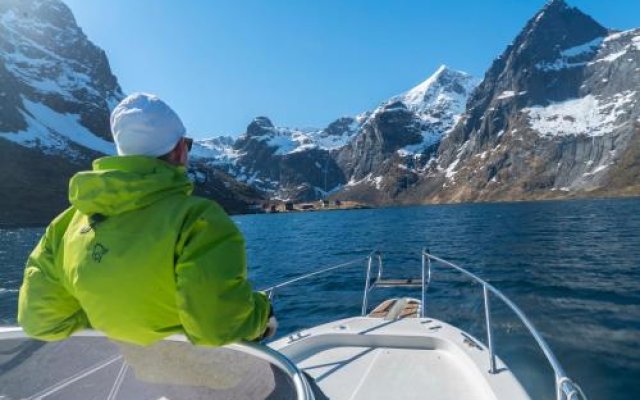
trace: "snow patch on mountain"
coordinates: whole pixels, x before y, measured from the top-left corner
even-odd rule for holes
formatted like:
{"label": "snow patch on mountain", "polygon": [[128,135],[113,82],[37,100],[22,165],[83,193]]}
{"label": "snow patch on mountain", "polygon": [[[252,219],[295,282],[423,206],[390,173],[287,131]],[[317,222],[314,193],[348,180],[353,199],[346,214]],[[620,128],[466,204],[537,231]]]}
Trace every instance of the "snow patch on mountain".
{"label": "snow patch on mountain", "polygon": [[23,97],[23,102],[25,109],[22,113],[28,123],[28,128],[24,131],[4,133],[0,134],[1,137],[18,144],[28,147],[38,147],[50,153],[55,152],[70,152],[69,145],[71,143],[85,147],[101,153],[112,155],[116,153],[114,144],[96,136],[80,123],[80,115],[59,113],[40,103],[33,102]]}
{"label": "snow patch on mountain", "polygon": [[90,42],[76,23],[70,9],[59,0],[32,0],[11,2],[0,6],[0,68],[7,79],[0,83],[0,99],[5,110],[11,110],[13,118],[3,125],[0,137],[25,147],[38,148],[49,154],[57,153],[74,161],[86,160],[94,156],[88,150],[105,154],[115,154],[115,147],[109,140],[109,111],[124,97],[115,77],[111,73],[105,53]]}
{"label": "snow patch on mountain", "polygon": [[607,62],[611,63],[615,61],[619,58],[623,56],[628,53],[628,48],[625,48],[617,52],[613,53],[612,53],[604,57],[589,63],[590,65],[594,64],[598,62]]}
{"label": "snow patch on mountain", "polygon": [[604,40],[604,37],[599,37],[581,45],[575,46],[561,51],[561,57],[575,57],[581,55],[594,53],[600,47]]}
{"label": "snow patch on mountain", "polygon": [[[91,65],[84,64],[75,59],[62,57],[54,47],[61,43],[72,45],[86,39],[81,30],[74,25],[61,27],[35,18],[23,18],[18,16],[14,10],[8,10],[0,16],[0,31],[9,45],[2,49],[0,56],[8,71],[37,91],[44,94],[55,94],[69,100],[75,100],[78,92],[86,92],[93,96],[100,97],[104,96],[94,87],[95,83],[90,75]],[[111,105],[116,105],[119,99],[117,95],[112,95],[105,99]],[[59,5],[52,2],[49,6],[53,7]]]}
{"label": "snow patch on mountain", "polygon": [[427,130],[421,131],[422,139],[420,143],[415,144],[406,146],[402,148],[397,151],[398,155],[405,157],[416,156],[414,155],[422,154],[426,149],[439,143],[443,136],[443,132]]}
{"label": "snow patch on mountain", "polygon": [[518,91],[520,92],[512,91],[504,91],[496,98],[499,100],[503,100],[508,99],[519,96],[523,96],[523,95],[527,94],[527,91]]}
{"label": "snow patch on mountain", "polygon": [[544,71],[555,71],[568,68],[573,68],[585,66],[589,63],[587,58],[591,55],[597,52],[605,41],[606,37],[597,37],[589,42],[560,51],[560,57],[552,62],[543,62],[535,64],[535,68]]}
{"label": "snow patch on mountain", "polygon": [[530,126],[544,136],[557,136],[576,135],[599,136],[611,133],[618,127],[617,122],[620,117],[630,113],[629,106],[634,103],[636,92],[628,90],[606,99],[599,98],[593,95],[588,95],[582,98],[573,99],[544,106],[534,106],[521,110],[528,114]]}
{"label": "snow patch on mountain", "polygon": [[426,80],[403,94],[393,97],[389,102],[396,101],[400,101],[406,105],[408,109],[418,114],[424,119],[428,121],[433,121],[435,112],[441,111],[445,109],[449,110],[451,114],[463,114],[468,96],[471,92],[479,83],[477,79],[466,73],[449,69],[447,66],[443,65],[437,69],[435,73]]}
{"label": "snow patch on mountain", "polygon": [[428,148],[438,143],[456,124],[465,110],[467,99],[481,81],[464,72],[453,70],[442,64],[435,73],[426,80],[408,91],[389,100],[386,104],[400,101],[421,120],[421,134],[423,138],[421,143],[410,145],[398,150],[398,154],[402,156],[409,156],[422,153]]}
{"label": "snow patch on mountain", "polygon": [[284,128],[273,128],[271,133],[256,137],[253,138],[260,141],[266,142],[268,146],[275,149],[274,155],[284,155],[302,151],[311,148],[313,145],[308,138],[303,132]]}
{"label": "snow patch on mountain", "polygon": [[196,159],[201,159],[212,162],[214,164],[225,164],[232,163],[240,157],[241,153],[234,149],[233,146],[235,139],[227,136],[221,136],[208,139],[195,141],[190,156]]}
{"label": "snow patch on mountain", "polygon": [[375,187],[378,191],[382,189],[382,185],[384,181],[384,176],[375,176],[374,177],[372,173],[368,173],[363,179],[357,180],[352,177],[349,181],[345,186],[348,187],[353,187],[365,184]]}
{"label": "snow patch on mountain", "polygon": [[269,133],[261,136],[254,137],[254,139],[266,142],[268,146],[274,149],[274,155],[287,155],[314,149],[327,150],[337,150],[347,145],[356,134],[359,125],[355,122],[342,135],[334,135],[330,134],[325,130],[313,129],[305,130],[281,127],[275,127],[271,129]]}
{"label": "snow patch on mountain", "polygon": [[[621,57],[627,55],[631,52],[640,51],[640,29],[634,29],[622,32],[618,32],[611,34],[604,38],[602,45],[600,49],[605,55],[588,63],[588,65],[593,65],[597,63],[604,62],[612,63]],[[613,49],[609,49],[610,46],[615,48]]]}

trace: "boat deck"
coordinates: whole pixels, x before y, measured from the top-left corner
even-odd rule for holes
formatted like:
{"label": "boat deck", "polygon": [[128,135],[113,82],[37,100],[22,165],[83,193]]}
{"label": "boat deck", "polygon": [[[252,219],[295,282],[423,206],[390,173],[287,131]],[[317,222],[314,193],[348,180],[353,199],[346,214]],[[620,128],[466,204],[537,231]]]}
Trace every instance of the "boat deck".
{"label": "boat deck", "polygon": [[21,330],[13,328],[0,328],[0,400],[37,399],[56,400],[85,400],[89,399],[126,400],[188,399],[193,400],[228,399],[298,399],[292,379],[278,367],[248,353],[244,353],[232,348],[197,347],[192,345],[183,337],[162,341],[147,347],[142,347],[113,342],[94,332],[85,332],[66,340],[58,342],[42,342],[26,338]]}
{"label": "boat deck", "polygon": [[[516,400],[530,399],[513,374],[498,360],[499,373],[493,374],[488,373],[487,350],[480,342],[449,324],[430,318],[411,318],[389,319],[366,317],[358,317],[339,321],[302,331],[269,345],[286,355],[309,375],[329,399],[427,399],[438,400],[461,399],[507,399]],[[396,311],[401,316],[404,309],[411,308],[411,302],[381,305],[376,310]]]}
{"label": "boat deck", "polygon": [[[323,350],[297,364],[314,378],[317,384],[329,398],[344,399],[387,399],[398,398],[399,393],[403,399],[426,399],[439,400],[456,399],[483,400],[493,398],[477,388],[472,378],[460,373],[464,370],[456,358],[444,351],[436,349],[423,349],[419,350],[388,347],[349,346]],[[342,368],[348,363],[349,368]]]}

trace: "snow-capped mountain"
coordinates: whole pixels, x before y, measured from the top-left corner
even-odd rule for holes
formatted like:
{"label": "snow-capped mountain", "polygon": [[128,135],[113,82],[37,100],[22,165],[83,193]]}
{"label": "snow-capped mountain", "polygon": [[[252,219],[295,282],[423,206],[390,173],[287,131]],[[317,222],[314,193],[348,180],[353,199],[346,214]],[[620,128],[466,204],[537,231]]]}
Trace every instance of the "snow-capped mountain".
{"label": "snow-capped mountain", "polygon": [[[109,113],[124,96],[115,76],[111,72],[105,52],[92,43],[78,26],[70,9],[60,0],[2,0],[0,4],[0,172],[0,224],[43,224],[56,214],[68,206],[67,196],[68,180],[76,171],[90,168],[91,159],[115,153],[109,129]],[[201,176],[208,177],[197,184],[196,191],[218,199],[229,210],[242,212],[244,206],[260,195],[234,182],[217,171],[195,171]]]}
{"label": "snow-capped mountain", "polygon": [[77,24],[69,8],[60,1],[44,0],[7,0],[0,3],[0,76],[2,84],[0,91],[0,101],[3,117],[0,123],[2,138],[26,147],[38,148],[50,154],[64,154],[69,157],[85,158],[94,154],[87,153],[86,149],[105,154],[112,152],[113,146],[110,142],[108,120],[109,111],[124,95],[111,71],[105,53],[89,41]]}
{"label": "snow-capped mountain", "polygon": [[422,83],[402,94],[394,97],[366,115],[358,134],[350,144],[340,151],[337,158],[349,180],[342,192],[343,196],[371,202],[392,202],[395,197],[406,190],[416,181],[442,140],[455,125],[465,110],[465,103],[479,82],[468,74],[441,66],[435,73]]}
{"label": "snow-capped mountain", "polygon": [[[640,193],[640,90],[640,29],[618,32],[603,27],[592,18],[561,0],[551,0],[528,22],[520,34],[494,62],[480,84],[468,75],[442,67],[431,77],[407,92],[394,97],[373,110],[352,118],[343,118],[330,130],[299,130],[274,127],[267,118],[257,118],[233,147],[232,174],[283,197],[315,197],[337,192],[339,197],[376,203],[444,202],[546,198]],[[327,146],[320,140],[331,131],[336,146]]]}
{"label": "snow-capped mountain", "polygon": [[197,163],[216,167],[232,175],[238,180],[261,190],[271,193],[271,197],[305,199],[309,199],[322,197],[324,188],[333,188],[342,184],[345,180],[329,153],[342,147],[353,133],[353,124],[336,121],[325,130],[297,129],[277,127],[266,117],[257,117],[247,128],[246,132],[232,142],[218,138],[197,142],[197,150],[194,154]]}
{"label": "snow-capped mountain", "polygon": [[[374,203],[412,203],[526,199],[600,195],[640,194],[640,43],[640,29],[619,32],[607,29],[563,0],[552,0],[526,24],[523,30],[490,67],[481,83],[464,73],[443,66],[424,82],[357,116],[341,117],[322,129],[276,127],[268,117],[257,117],[238,138],[220,137],[195,143],[192,172],[198,193],[218,199],[228,210],[241,211],[267,193],[269,197],[307,201],[331,195]],[[59,0],[5,0],[0,3],[0,183],[4,195],[0,201],[0,222],[44,222],[66,205],[67,179],[97,156],[114,152],[108,126],[109,111],[124,96],[102,50],[90,42],[76,23],[69,9]]]}
{"label": "snow-capped mountain", "polygon": [[459,123],[442,142],[428,169],[400,201],[450,202],[455,201],[501,200],[640,193],[640,145],[640,37],[640,29],[618,32],[604,28],[589,16],[561,0],[552,0],[531,19],[514,41],[493,64],[469,100],[467,108]]}
{"label": "snow-capped mountain", "polygon": [[212,160],[213,165],[225,165],[232,162],[239,156],[238,152],[233,149],[233,144],[235,143],[235,139],[229,136],[221,136],[203,140],[195,141],[190,156],[191,158],[200,159],[205,159]]}
{"label": "snow-capped mountain", "polygon": [[69,177],[80,169],[89,168],[92,158],[113,152],[109,131],[109,111],[123,96],[116,79],[111,72],[105,53],[89,41],[77,24],[69,8],[58,0],[4,0],[0,4],[0,161],[2,196],[0,200],[0,223],[42,223],[68,206],[66,192]]}
{"label": "snow-capped mountain", "polygon": [[[211,149],[197,152],[201,161],[223,169],[242,181],[269,192],[275,197],[300,200],[316,199],[344,189],[362,185],[369,187],[372,181],[378,186],[383,184],[389,168],[405,163],[404,159],[420,159],[435,148],[445,133],[453,127],[464,110],[466,100],[477,83],[470,75],[442,66],[428,79],[414,88],[385,102],[375,109],[356,116],[339,118],[323,129],[300,129],[277,127],[266,117],[257,117],[233,144],[225,141],[224,149],[217,144],[211,145],[211,141],[199,143],[199,147]],[[380,176],[375,181],[371,176]]]}
{"label": "snow-capped mountain", "polygon": [[431,77],[405,93],[391,100],[402,102],[408,109],[416,114],[422,121],[422,130],[423,142],[417,146],[400,150],[408,154],[419,154],[429,147],[440,142],[442,135],[454,127],[460,116],[464,113],[467,101],[472,91],[480,82],[467,73],[452,70],[443,65]]}
{"label": "snow-capped mountain", "polygon": [[[274,155],[281,156],[312,150],[337,150],[345,146],[352,139],[358,128],[358,124],[354,118],[342,118],[334,122],[325,129],[320,130],[310,128],[304,129],[277,127],[266,117],[257,117],[247,129],[246,133],[240,136],[239,141],[250,139],[264,143],[268,148],[272,149]],[[210,158],[221,164],[232,162],[242,154],[239,150],[235,149],[234,145],[238,139],[227,136],[220,136],[196,142],[195,156],[201,158]]]}

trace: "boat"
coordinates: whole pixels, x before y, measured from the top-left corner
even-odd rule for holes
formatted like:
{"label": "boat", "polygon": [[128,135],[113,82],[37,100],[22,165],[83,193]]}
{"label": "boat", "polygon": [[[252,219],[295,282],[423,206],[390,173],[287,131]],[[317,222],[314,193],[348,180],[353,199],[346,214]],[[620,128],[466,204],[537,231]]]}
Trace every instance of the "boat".
{"label": "boat", "polygon": [[[314,277],[363,264],[366,272],[360,315],[307,328],[268,343],[241,342],[218,348],[193,346],[182,335],[173,335],[148,347],[112,342],[97,331],[82,331],[63,341],[46,343],[27,338],[19,327],[0,328],[0,399],[63,399],[68,400],[93,399],[122,400],[137,399],[160,400],[191,399],[287,399],[310,400],[333,399],[424,399],[439,400],[458,399],[537,400],[536,396],[527,392],[508,365],[498,356],[493,339],[491,300],[500,300],[520,320],[542,351],[554,375],[556,400],[587,400],[586,396],[578,384],[569,378],[549,346],[520,308],[497,288],[466,269],[422,250],[419,277],[388,278],[384,271],[381,252],[373,252],[366,257],[317,270],[266,289],[272,301],[276,301],[276,294],[284,288]],[[483,341],[447,322],[430,317],[426,308],[434,268],[446,268],[461,274],[481,286],[486,336]],[[419,297],[392,297],[373,307],[368,306],[372,291],[380,288],[406,288],[421,292]]]}

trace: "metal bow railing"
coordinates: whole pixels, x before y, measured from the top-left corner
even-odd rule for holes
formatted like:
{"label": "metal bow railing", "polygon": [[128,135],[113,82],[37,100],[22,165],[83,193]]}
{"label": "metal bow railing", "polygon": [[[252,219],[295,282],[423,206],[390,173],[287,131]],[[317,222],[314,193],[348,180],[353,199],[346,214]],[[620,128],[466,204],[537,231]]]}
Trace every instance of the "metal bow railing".
{"label": "metal bow railing", "polygon": [[[489,372],[493,374],[497,373],[495,347],[493,340],[493,335],[490,294],[492,294],[504,302],[509,308],[521,321],[542,351],[554,372],[555,378],[555,391],[557,400],[584,400],[588,399],[580,387],[568,377],[547,343],[535,327],[518,306],[499,290],[473,273],[455,264],[431,254],[428,250],[424,249],[421,254],[422,261],[420,283],[399,284],[395,286],[419,286],[421,290],[421,302],[419,314],[421,318],[425,318],[427,302],[427,294],[432,278],[432,261],[456,270],[482,286],[483,294],[486,334],[489,353]],[[373,251],[366,257],[354,259],[343,263],[319,269],[311,273],[305,274],[265,289],[270,299],[274,297],[276,290],[317,275],[352,266],[365,263],[366,273],[365,284],[362,302],[362,317],[367,315],[369,294],[378,286],[384,286],[382,254],[378,251]],[[375,261],[377,271],[373,271]]]}
{"label": "metal bow railing", "polygon": [[366,257],[362,257],[350,260],[339,264],[321,268],[313,272],[301,275],[297,277],[261,290],[267,293],[270,300],[273,299],[278,289],[288,286],[299,281],[305,280],[311,278],[311,277],[347,267],[351,267],[372,259],[373,255],[378,252],[373,251],[370,255]]}
{"label": "metal bow railing", "polygon": [[[496,373],[496,363],[495,348],[493,340],[493,336],[490,300],[490,293],[501,299],[520,320],[527,329],[542,351],[554,372],[555,378],[555,391],[557,400],[587,400],[587,397],[579,386],[568,377],[547,343],[535,327],[518,306],[499,290],[489,283],[467,270],[453,263],[433,255],[427,250],[422,250],[422,261],[423,277],[426,273],[428,277],[426,284],[427,289],[431,280],[431,269],[432,261],[435,261],[443,265],[451,268],[470,278],[481,285],[483,289],[484,308],[487,340],[487,344],[489,349],[489,355],[490,373]],[[423,298],[422,311],[427,307],[424,302],[425,294],[423,291]]]}

